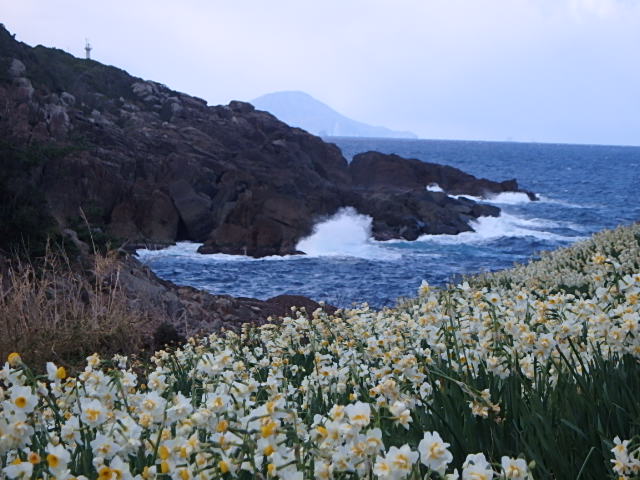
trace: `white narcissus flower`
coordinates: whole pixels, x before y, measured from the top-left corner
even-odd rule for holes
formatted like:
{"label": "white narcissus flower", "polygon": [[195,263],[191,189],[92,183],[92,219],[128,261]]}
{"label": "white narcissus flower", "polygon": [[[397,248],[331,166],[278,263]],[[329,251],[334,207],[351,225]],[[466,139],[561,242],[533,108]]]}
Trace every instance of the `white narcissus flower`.
{"label": "white narcissus flower", "polygon": [[350,404],[346,406],[344,410],[349,419],[350,423],[355,426],[364,427],[368,425],[370,421],[371,409],[370,404],[361,402],[357,402],[354,404]]}
{"label": "white narcissus flower", "polygon": [[442,475],[453,458],[452,453],[446,448],[450,445],[444,442],[438,432],[425,432],[423,437],[418,446],[418,451],[420,454],[421,462],[430,469],[437,472]]}
{"label": "white narcissus flower", "polygon": [[6,476],[10,479],[30,479],[32,474],[33,469],[33,465],[28,461],[24,462],[18,458],[12,462],[2,470]]}
{"label": "white narcissus flower", "polygon": [[392,479],[393,469],[390,460],[385,457],[378,457],[374,465],[373,472],[379,479],[383,480]]}
{"label": "white narcissus flower", "polygon": [[492,292],[487,295],[487,299],[491,304],[495,305],[499,303],[500,301],[500,295],[494,292]]}
{"label": "white narcissus flower", "polygon": [[107,417],[106,409],[99,400],[93,399],[81,398],[80,403],[82,412],[80,416],[80,420],[91,427],[97,427],[106,421]]}
{"label": "white narcissus flower", "polygon": [[387,453],[385,457],[379,457],[374,465],[374,472],[379,478],[387,480],[399,480],[406,477],[411,471],[419,456],[418,452],[413,452],[407,444],[399,448],[392,446]]}
{"label": "white narcissus flower", "polygon": [[32,412],[38,404],[38,397],[32,393],[32,389],[27,386],[14,386],[9,389],[10,395],[9,401],[11,404],[11,410],[18,411],[27,414]]}
{"label": "white narcissus flower", "polygon": [[170,422],[175,422],[183,419],[192,413],[193,408],[189,399],[179,392],[173,399],[173,405],[167,409],[167,417]]}
{"label": "white narcissus flower", "polygon": [[163,416],[166,404],[166,400],[162,397],[155,391],[150,392],[145,394],[142,398],[139,405],[140,409],[143,414],[148,414],[155,421],[159,421]]}
{"label": "white narcissus flower", "polygon": [[462,480],[492,480],[494,473],[490,465],[487,461],[483,453],[476,454],[468,454],[463,465]]}
{"label": "white narcissus flower", "polygon": [[54,446],[50,442],[45,449],[47,453],[46,458],[47,465],[49,469],[54,476],[60,476],[64,473],[71,458],[70,454],[62,444]]}
{"label": "white narcissus flower", "polygon": [[621,440],[617,435],[614,440],[614,446],[611,450],[615,458],[610,461],[613,463],[613,470],[621,476],[632,472],[634,467],[635,466],[640,468],[640,463],[635,459],[633,459],[629,456],[628,447],[630,440]]}
{"label": "white narcissus flower", "polygon": [[93,441],[90,442],[93,451],[94,457],[102,457],[106,459],[110,459],[121,449],[120,445],[114,442],[112,438],[101,433],[98,433]]}
{"label": "white narcissus flower", "polygon": [[315,461],[314,470],[314,478],[324,480],[328,480],[333,478],[333,466],[330,462],[323,460],[319,459]]}
{"label": "white narcissus flower", "polygon": [[376,454],[380,451],[384,449],[384,445],[382,439],[382,431],[378,428],[373,428],[375,429],[368,430],[365,435],[366,437],[367,450],[370,455]]}
{"label": "white narcissus flower", "polygon": [[48,380],[52,382],[57,383],[63,380],[67,377],[67,373],[65,367],[58,367],[52,362],[47,362],[46,367]]}
{"label": "white narcissus flower", "polygon": [[527,462],[523,459],[515,459],[505,456],[501,457],[502,474],[506,479],[523,480],[527,477]]}
{"label": "white narcissus flower", "polygon": [[409,428],[409,424],[412,420],[411,413],[404,402],[396,401],[389,408],[390,411],[394,418],[395,422],[401,425],[408,430]]}

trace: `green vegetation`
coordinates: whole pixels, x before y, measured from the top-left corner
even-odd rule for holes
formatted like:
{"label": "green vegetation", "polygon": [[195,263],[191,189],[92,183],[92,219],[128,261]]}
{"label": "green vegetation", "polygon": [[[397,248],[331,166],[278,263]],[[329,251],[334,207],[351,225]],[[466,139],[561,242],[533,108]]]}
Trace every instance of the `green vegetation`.
{"label": "green vegetation", "polygon": [[57,237],[55,220],[49,214],[45,196],[32,181],[33,170],[44,163],[50,155],[63,155],[65,151],[56,147],[46,147],[39,145],[30,145],[18,147],[5,141],[0,141],[0,157],[2,161],[0,168],[0,251],[15,253],[28,257],[42,256],[50,239]]}
{"label": "green vegetation", "polygon": [[15,352],[9,355],[3,379],[6,390],[0,429],[9,441],[0,442],[5,475],[11,478],[69,478],[78,474],[93,479],[335,478],[422,479],[526,479],[568,479],[639,478],[640,470],[640,224],[599,234],[581,244],[544,255],[540,261],[504,272],[471,278],[459,285],[437,290],[423,283],[417,297],[389,310],[373,311],[366,306],[333,314],[299,311],[273,325],[244,326],[240,333],[222,332],[188,342],[180,348],[157,352],[149,362],[130,362],[124,357],[89,356],[84,372],[69,378],[66,369],[50,362],[45,376],[37,377]]}

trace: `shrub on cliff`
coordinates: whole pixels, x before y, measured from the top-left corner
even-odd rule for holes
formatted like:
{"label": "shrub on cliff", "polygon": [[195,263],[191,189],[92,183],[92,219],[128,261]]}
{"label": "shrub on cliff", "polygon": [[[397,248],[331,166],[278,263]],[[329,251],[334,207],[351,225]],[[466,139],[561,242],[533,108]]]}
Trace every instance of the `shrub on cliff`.
{"label": "shrub on cliff", "polygon": [[48,240],[57,235],[55,221],[49,213],[46,200],[44,196],[32,179],[33,171],[41,165],[49,152],[39,146],[27,145],[20,147],[5,141],[0,141],[0,157],[2,161],[0,165],[0,250],[10,253],[18,253],[30,256],[39,256],[44,254]]}

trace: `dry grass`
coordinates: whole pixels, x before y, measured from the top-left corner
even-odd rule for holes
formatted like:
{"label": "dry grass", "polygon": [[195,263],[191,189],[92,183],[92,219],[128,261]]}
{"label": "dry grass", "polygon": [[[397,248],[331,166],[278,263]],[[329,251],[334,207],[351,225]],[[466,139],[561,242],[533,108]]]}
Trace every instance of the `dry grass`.
{"label": "dry grass", "polygon": [[153,324],[151,311],[134,304],[127,296],[120,279],[120,269],[115,254],[95,255],[89,258],[89,269],[72,266],[66,257],[49,253],[43,262],[37,266],[23,262],[14,263],[0,270],[0,358],[5,358],[11,352],[16,351],[32,365],[43,366],[49,360],[73,368],[82,364],[87,356],[95,352],[129,354],[138,352],[149,344]]}

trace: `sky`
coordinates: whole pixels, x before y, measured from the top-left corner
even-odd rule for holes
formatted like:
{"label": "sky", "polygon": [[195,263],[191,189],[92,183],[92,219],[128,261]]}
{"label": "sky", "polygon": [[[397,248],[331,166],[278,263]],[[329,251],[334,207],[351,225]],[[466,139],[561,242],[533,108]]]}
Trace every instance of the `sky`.
{"label": "sky", "polygon": [[0,0],[0,21],[23,42],[61,48],[77,56],[84,56],[85,37],[91,41],[94,59],[207,100],[211,104],[225,104],[234,99],[248,101],[263,94],[283,90],[303,90],[348,117],[375,125],[414,132],[423,138],[631,145],[640,145],[640,0],[172,0],[86,1],[67,0]]}

